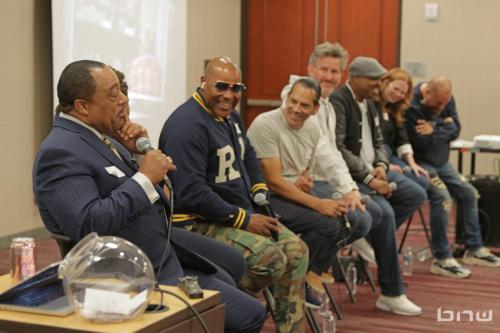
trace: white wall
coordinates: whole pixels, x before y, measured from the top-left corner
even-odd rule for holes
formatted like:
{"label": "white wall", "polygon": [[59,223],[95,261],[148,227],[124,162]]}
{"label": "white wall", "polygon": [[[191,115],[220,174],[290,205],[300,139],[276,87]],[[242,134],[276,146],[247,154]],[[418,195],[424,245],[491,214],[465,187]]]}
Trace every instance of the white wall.
{"label": "white wall", "polygon": [[231,58],[238,64],[240,64],[240,58],[241,38],[240,34],[241,18],[241,0],[188,0],[187,6],[188,18],[187,34],[188,42],[188,47],[187,52],[188,56],[187,81],[187,92],[189,96],[199,85],[200,77],[203,73],[204,65],[204,61],[220,56],[227,56]]}
{"label": "white wall", "polygon": [[[401,63],[410,62],[423,62],[427,72],[426,77],[414,78],[416,83],[438,75],[446,75],[452,80],[454,95],[462,125],[461,138],[468,140],[479,134],[493,134],[500,135],[500,105],[497,91],[500,80],[500,45],[497,38],[500,34],[500,0],[402,0]],[[493,174],[493,158],[500,158],[500,155],[480,154],[477,159],[476,173]],[[437,3],[440,8],[437,22],[427,22],[424,18],[424,5],[429,2]],[[464,173],[469,174],[468,159]],[[456,152],[452,157],[452,161],[456,163]]]}

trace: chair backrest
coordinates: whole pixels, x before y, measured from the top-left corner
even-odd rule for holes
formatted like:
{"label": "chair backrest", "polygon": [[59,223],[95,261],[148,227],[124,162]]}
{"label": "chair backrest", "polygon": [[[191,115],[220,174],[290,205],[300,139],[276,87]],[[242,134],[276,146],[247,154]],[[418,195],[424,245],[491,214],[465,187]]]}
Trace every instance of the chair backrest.
{"label": "chair backrest", "polygon": [[69,237],[64,235],[53,233],[51,233],[51,237],[56,240],[57,243],[60,251],[61,257],[63,260],[66,255],[76,244],[76,242],[72,241]]}

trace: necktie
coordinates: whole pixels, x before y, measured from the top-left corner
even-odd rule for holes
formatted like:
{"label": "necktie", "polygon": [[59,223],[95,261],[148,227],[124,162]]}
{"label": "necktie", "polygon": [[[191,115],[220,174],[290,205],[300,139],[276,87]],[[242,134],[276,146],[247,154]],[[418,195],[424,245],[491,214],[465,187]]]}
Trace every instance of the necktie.
{"label": "necktie", "polygon": [[109,139],[108,137],[104,137],[103,140],[103,141],[107,147],[111,149],[111,150],[116,156],[122,160],[122,158],[119,153],[115,146],[112,143]]}

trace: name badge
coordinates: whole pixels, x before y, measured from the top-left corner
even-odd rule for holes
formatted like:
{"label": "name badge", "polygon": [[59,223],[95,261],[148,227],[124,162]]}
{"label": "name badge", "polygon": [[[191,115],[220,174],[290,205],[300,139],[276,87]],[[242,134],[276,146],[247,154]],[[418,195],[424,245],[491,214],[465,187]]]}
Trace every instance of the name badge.
{"label": "name badge", "polygon": [[105,167],[105,169],[108,173],[109,174],[118,178],[125,176],[125,173],[123,172],[115,166],[108,166],[110,167]]}

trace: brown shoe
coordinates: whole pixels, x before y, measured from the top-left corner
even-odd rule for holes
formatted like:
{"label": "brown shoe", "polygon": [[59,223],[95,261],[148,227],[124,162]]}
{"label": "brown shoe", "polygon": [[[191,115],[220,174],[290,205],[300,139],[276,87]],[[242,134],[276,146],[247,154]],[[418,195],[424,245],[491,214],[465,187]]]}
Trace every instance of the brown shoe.
{"label": "brown shoe", "polygon": [[321,281],[324,283],[329,284],[333,284],[335,281],[334,277],[329,273],[325,272],[323,272],[320,277]]}
{"label": "brown shoe", "polygon": [[315,273],[311,271],[309,271],[306,276],[306,281],[309,286],[316,292],[321,294],[325,293],[325,291],[322,282],[321,277]]}

